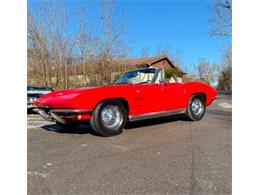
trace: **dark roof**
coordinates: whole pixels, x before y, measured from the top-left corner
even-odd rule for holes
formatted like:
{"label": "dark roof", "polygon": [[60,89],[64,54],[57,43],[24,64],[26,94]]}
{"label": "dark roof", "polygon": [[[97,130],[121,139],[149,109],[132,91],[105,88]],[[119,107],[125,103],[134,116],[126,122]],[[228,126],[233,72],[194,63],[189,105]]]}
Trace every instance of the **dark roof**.
{"label": "dark roof", "polygon": [[176,68],[180,70],[183,74],[187,74],[181,70],[180,69],[177,65],[176,65],[165,55],[161,56],[159,56],[143,58],[128,59],[124,60],[118,60],[117,63],[121,65],[136,66],[141,65],[148,66],[152,66],[154,64],[163,60],[166,60],[172,68]]}
{"label": "dark roof", "polygon": [[167,56],[158,56],[154,57],[144,58],[132,59],[120,60],[117,62],[123,65],[146,65],[150,66],[158,62],[163,60],[167,60],[172,67],[176,67],[168,58]]}

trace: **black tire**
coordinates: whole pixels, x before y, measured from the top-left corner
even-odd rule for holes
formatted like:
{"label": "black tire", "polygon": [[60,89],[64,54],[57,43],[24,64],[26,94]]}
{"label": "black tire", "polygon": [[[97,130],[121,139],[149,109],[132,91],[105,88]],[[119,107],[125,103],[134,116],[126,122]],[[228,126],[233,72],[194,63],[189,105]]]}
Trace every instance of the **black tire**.
{"label": "black tire", "polygon": [[35,114],[35,111],[34,113],[33,108],[27,108],[27,114]]}
{"label": "black tire", "polygon": [[74,129],[78,128],[79,124],[77,123],[64,124],[57,121],[56,120],[56,125],[57,125],[63,129],[68,130],[76,130]]}
{"label": "black tire", "polygon": [[[194,94],[196,95],[192,95],[189,101],[188,106],[186,110],[185,114],[188,119],[188,120],[193,121],[198,121],[202,119],[205,113],[206,109],[206,104],[205,106],[206,101],[203,95],[199,94]],[[191,105],[195,105],[194,107]],[[196,107],[197,106],[199,107]]]}
{"label": "black tire", "polygon": [[31,108],[27,108],[27,114],[32,114],[32,109]]}
{"label": "black tire", "polygon": [[90,121],[92,128],[98,135],[105,136],[105,137],[114,136],[119,134],[123,132],[122,131],[126,122],[127,116],[127,111],[122,102],[118,100],[108,100],[102,102],[98,104],[92,113],[92,115]]}

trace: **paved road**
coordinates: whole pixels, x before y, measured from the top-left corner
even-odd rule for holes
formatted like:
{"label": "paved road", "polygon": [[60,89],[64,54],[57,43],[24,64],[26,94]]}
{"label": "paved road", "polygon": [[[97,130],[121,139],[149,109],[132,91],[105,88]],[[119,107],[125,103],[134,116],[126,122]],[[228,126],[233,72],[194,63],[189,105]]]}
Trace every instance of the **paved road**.
{"label": "paved road", "polygon": [[28,115],[28,194],[57,194],[66,195],[81,194],[152,194],[231,194],[231,177],[232,173],[231,156],[231,118],[231,96],[221,95],[208,109],[204,118],[198,122],[183,121],[183,117],[169,117],[161,119],[156,119],[133,123],[127,126],[122,135],[107,138],[99,137],[92,134],[89,126],[83,126],[73,131],[64,132],[52,123],[45,122],[38,115]]}

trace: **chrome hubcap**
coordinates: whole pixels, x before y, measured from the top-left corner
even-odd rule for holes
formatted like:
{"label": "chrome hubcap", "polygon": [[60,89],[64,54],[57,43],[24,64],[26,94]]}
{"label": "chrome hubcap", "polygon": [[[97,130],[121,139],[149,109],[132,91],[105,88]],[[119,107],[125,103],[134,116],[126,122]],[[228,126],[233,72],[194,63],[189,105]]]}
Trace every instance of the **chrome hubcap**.
{"label": "chrome hubcap", "polygon": [[121,118],[120,112],[118,107],[113,105],[109,105],[107,106],[102,110],[101,115],[101,119],[104,126],[108,128],[113,129],[117,127],[121,122],[122,120],[122,116]]}
{"label": "chrome hubcap", "polygon": [[204,110],[204,106],[200,99],[196,98],[194,98],[191,105],[192,112],[197,116],[201,116],[203,114]]}

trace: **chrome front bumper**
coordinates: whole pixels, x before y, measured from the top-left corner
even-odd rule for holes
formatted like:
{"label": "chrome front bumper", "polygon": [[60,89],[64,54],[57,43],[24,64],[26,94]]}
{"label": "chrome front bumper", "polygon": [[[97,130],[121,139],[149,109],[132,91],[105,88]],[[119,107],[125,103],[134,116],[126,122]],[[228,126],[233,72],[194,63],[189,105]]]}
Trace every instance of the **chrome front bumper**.
{"label": "chrome front bumper", "polygon": [[31,109],[35,107],[31,104],[27,104],[27,109]]}
{"label": "chrome front bumper", "polygon": [[32,110],[35,111],[37,113],[44,119],[51,122],[56,121],[57,121],[63,124],[65,124],[68,122],[64,119],[66,116],[66,119],[73,119],[77,117],[77,115],[82,114],[89,114],[92,112],[88,110],[84,110],[68,109],[54,109],[50,110],[47,114],[45,110],[38,108],[36,108]]}
{"label": "chrome front bumper", "polygon": [[33,111],[37,113],[44,119],[48,121],[53,122],[54,120],[54,119],[51,115],[46,113],[45,110],[37,108],[34,108]]}

